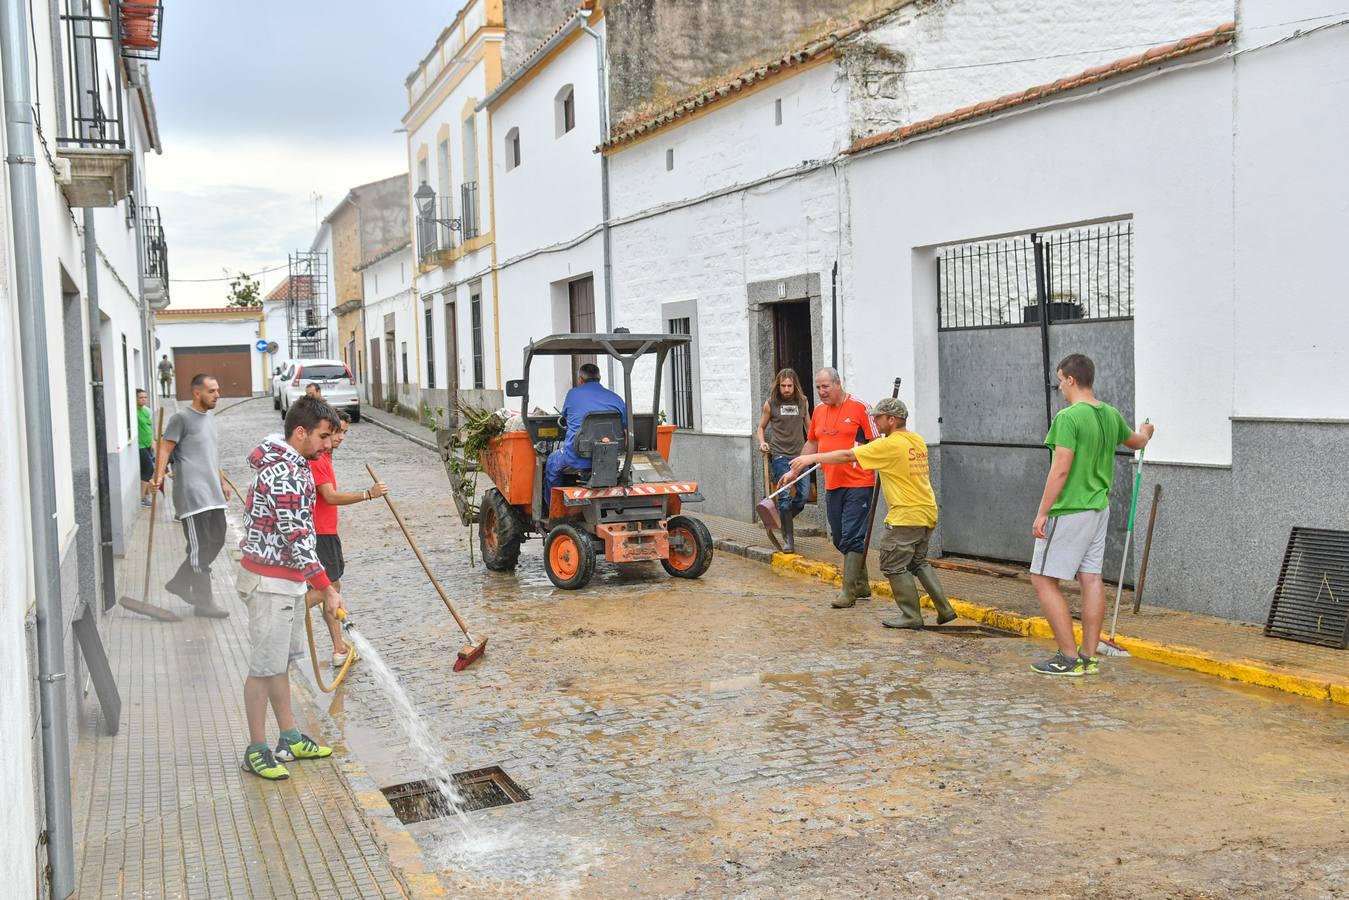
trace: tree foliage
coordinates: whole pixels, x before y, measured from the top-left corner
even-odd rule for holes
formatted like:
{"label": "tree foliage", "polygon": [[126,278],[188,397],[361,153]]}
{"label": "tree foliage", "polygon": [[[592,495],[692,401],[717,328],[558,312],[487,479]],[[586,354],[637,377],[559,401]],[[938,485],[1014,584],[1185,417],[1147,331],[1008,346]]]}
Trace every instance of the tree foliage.
{"label": "tree foliage", "polygon": [[241,273],[230,281],[230,289],[227,295],[227,307],[258,307],[262,306],[262,301],[259,281],[245,273]]}

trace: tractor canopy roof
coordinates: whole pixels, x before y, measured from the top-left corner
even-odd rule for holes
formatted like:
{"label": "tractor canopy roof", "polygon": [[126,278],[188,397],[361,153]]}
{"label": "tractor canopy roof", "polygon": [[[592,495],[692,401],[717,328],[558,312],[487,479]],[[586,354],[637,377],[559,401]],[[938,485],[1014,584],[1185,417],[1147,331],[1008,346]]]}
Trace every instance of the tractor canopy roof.
{"label": "tractor canopy roof", "polygon": [[691,340],[690,334],[637,334],[620,332],[616,333],[568,333],[551,335],[532,342],[527,349],[527,355],[556,355],[605,354],[616,358],[635,354],[664,353],[675,347],[688,344]]}

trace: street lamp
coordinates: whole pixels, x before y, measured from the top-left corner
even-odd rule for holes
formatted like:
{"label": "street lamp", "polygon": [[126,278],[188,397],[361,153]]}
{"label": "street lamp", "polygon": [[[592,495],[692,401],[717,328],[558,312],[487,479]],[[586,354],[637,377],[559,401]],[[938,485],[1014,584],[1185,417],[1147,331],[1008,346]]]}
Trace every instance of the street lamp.
{"label": "street lamp", "polygon": [[461,217],[449,218],[438,218],[435,214],[436,193],[424,180],[415,193],[413,198],[416,203],[419,219],[425,222],[435,223],[447,228],[452,231],[459,231],[462,227],[462,221]]}

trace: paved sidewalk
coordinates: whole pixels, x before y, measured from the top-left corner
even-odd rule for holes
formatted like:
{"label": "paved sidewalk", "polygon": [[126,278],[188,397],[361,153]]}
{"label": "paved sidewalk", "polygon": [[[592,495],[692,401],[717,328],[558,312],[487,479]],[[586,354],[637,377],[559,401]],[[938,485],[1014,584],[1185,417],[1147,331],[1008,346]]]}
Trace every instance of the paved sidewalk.
{"label": "paved sidewalk", "polygon": [[[101,626],[123,704],[120,734],[109,738],[97,716],[82,731],[77,757],[74,791],[79,897],[402,897],[406,895],[381,846],[341,775],[337,759],[291,764],[289,781],[268,784],[240,771],[244,714],[241,694],[247,649],[246,614],[233,592],[235,528],[214,568],[215,593],[233,615],[220,621],[192,617],[186,606],[161,588],[181,560],[182,531],[161,502],[155,532],[155,556],[149,601],[185,616],[180,623],[155,622],[116,607]],[[136,525],[129,554],[118,566],[118,593],[140,597],[149,510]],[[307,711],[297,695],[297,717],[304,723]],[[275,741],[275,722],[269,718],[269,736]]]}
{"label": "paved sidewalk", "polygon": [[[1261,626],[1145,605],[1137,616],[1132,614],[1132,592],[1126,590],[1121,601],[1119,641],[1140,658],[1349,705],[1349,655],[1344,651],[1264,637]],[[947,568],[958,560],[937,561],[944,586],[962,615],[1041,637],[1049,633],[1028,576],[1024,571],[1014,577],[1003,577]],[[716,516],[701,515],[723,549],[826,580],[838,580],[834,564],[840,557],[826,537],[797,538],[798,557],[773,553],[761,526]],[[890,589],[882,580],[875,553],[868,555],[868,571],[887,603]],[[1075,586],[1065,584],[1065,593],[1076,616],[1078,596]],[[1108,586],[1108,602],[1113,606],[1114,590]]]}

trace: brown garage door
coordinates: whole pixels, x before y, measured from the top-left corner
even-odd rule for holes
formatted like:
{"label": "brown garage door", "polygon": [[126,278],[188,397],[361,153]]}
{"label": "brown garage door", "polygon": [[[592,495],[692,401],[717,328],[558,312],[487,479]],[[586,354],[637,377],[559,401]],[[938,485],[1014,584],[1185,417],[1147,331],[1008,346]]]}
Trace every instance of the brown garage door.
{"label": "brown garage door", "polygon": [[253,350],[247,345],[234,345],[211,347],[172,347],[172,358],[176,383],[176,395],[179,400],[191,400],[191,381],[196,374],[208,374],[219,382],[221,397],[250,397],[252,392],[252,382]]}

